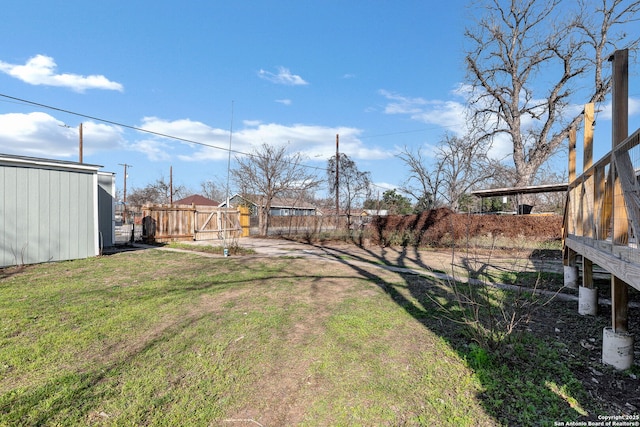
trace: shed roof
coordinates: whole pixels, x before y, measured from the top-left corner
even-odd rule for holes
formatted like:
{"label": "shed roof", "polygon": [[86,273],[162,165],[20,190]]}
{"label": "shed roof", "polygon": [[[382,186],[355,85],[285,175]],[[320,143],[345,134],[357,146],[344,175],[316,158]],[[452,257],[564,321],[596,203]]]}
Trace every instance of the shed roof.
{"label": "shed roof", "polygon": [[542,193],[549,192],[564,192],[568,191],[568,186],[567,182],[562,184],[550,184],[521,187],[511,187],[491,189],[471,191],[471,194],[480,197],[489,197],[513,195]]}
{"label": "shed roof", "polygon": [[104,166],[69,161],[22,156],[4,154],[0,154],[0,165],[18,167],[36,167],[46,169],[64,170],[80,172],[96,172]]}

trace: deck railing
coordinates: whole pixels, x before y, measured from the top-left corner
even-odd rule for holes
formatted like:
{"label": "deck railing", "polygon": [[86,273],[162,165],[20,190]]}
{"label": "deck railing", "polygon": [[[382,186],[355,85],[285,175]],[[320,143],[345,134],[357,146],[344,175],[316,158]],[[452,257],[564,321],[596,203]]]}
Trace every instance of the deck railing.
{"label": "deck railing", "polygon": [[564,234],[565,246],[593,262],[633,287],[640,290],[640,187],[639,181],[640,169],[640,131],[639,129],[570,183],[565,211]]}

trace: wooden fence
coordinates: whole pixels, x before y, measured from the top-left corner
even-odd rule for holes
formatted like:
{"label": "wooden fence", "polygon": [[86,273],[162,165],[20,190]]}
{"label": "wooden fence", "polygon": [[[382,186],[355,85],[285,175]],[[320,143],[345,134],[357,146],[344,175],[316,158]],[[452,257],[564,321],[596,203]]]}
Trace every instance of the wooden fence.
{"label": "wooden fence", "polygon": [[[332,232],[338,229],[346,229],[347,225],[347,219],[345,215],[338,218],[332,215],[323,216],[319,215],[298,216],[292,215],[290,216],[271,216],[269,220],[269,235],[294,236],[308,234],[316,234],[326,232]],[[250,218],[250,225],[252,234],[259,234],[258,222],[258,218],[254,216]],[[357,216],[352,217],[352,223],[355,223],[357,227],[361,222],[361,218]]]}
{"label": "wooden fence", "polygon": [[[230,238],[237,238],[243,236],[243,229],[248,236],[248,227],[241,227],[241,213],[238,209],[230,208],[223,208],[208,206],[152,204],[143,206],[143,238],[148,242],[160,242],[194,240],[212,240]],[[244,217],[249,214],[245,212]]]}

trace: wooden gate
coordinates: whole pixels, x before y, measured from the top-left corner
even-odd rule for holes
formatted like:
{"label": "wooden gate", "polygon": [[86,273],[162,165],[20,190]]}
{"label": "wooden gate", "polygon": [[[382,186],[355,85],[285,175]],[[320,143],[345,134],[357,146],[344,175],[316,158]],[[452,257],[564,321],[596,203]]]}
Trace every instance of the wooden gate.
{"label": "wooden gate", "polygon": [[206,206],[184,205],[165,205],[155,204],[143,206],[143,236],[146,241],[153,242],[162,242],[186,240],[211,240],[240,237],[242,229],[240,225],[240,213],[237,209]]}

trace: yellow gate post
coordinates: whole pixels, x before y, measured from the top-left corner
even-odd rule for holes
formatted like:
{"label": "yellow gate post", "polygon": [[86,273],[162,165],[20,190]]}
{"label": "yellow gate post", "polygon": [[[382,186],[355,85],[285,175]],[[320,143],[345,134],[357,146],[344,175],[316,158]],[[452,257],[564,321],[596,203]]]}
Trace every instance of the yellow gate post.
{"label": "yellow gate post", "polygon": [[249,207],[247,206],[239,206],[238,208],[240,212],[240,223],[242,231],[241,236],[244,237],[248,237],[250,234],[250,220]]}

